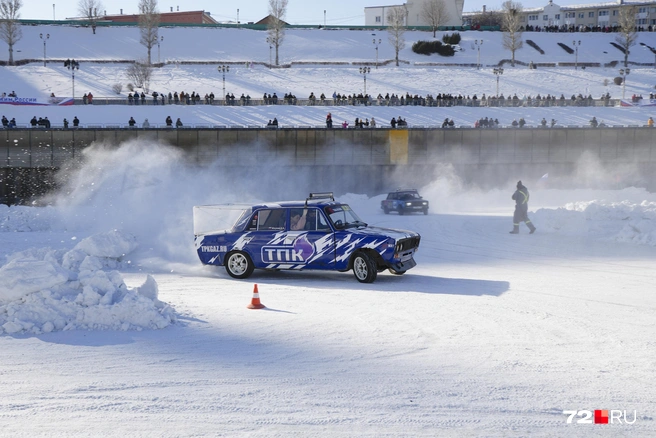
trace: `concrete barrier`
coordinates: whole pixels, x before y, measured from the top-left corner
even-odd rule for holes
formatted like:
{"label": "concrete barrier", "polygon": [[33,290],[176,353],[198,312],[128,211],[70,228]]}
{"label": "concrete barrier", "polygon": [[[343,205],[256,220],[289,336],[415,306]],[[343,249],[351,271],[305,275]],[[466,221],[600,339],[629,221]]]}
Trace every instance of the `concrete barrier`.
{"label": "concrete barrier", "polygon": [[[312,168],[314,173],[327,177],[325,187],[333,187],[336,173],[347,168],[361,175],[363,186],[358,188],[365,192],[385,189],[394,175],[406,175],[402,185],[420,185],[433,176],[435,167],[444,164],[451,164],[466,183],[492,182],[501,184],[519,172],[533,176],[556,170],[564,174],[572,171],[582,157],[594,158],[603,166],[635,165],[639,170],[635,178],[648,187],[656,187],[656,129],[640,126],[630,127],[579,128],[522,128],[476,129],[472,128],[350,129],[301,128],[259,129],[238,128],[178,129],[13,129],[0,131],[0,167],[2,179],[0,183],[0,201],[15,198],[23,198],[28,192],[26,180],[44,177],[78,158],[82,150],[94,143],[104,143],[115,146],[128,141],[152,141],[181,148],[190,162],[202,165],[213,163],[217,166],[234,169],[271,163]],[[50,183],[43,184],[33,181],[35,195],[51,187]],[[37,169],[18,174],[14,169]]]}

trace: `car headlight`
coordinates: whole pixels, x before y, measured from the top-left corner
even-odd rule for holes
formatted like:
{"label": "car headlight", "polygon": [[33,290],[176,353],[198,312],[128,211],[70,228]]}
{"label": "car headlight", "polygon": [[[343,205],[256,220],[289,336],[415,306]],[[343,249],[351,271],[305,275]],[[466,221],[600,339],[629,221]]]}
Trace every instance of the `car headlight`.
{"label": "car headlight", "polygon": [[421,204],[425,205],[428,205],[428,202],[424,202]]}
{"label": "car headlight", "polygon": [[408,202],[404,205],[409,206],[413,205],[412,204],[411,202]]}

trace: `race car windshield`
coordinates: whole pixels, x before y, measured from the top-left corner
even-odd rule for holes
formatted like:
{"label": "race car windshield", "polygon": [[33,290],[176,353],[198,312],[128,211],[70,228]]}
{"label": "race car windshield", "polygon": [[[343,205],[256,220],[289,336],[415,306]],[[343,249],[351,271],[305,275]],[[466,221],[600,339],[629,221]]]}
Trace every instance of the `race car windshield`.
{"label": "race car windshield", "polygon": [[421,199],[421,197],[418,193],[414,192],[406,192],[401,195],[401,199],[404,200],[410,200],[417,199]]}
{"label": "race car windshield", "polygon": [[325,211],[336,229],[340,229],[353,228],[363,226],[367,226],[348,205],[344,204],[341,205],[325,207]]}

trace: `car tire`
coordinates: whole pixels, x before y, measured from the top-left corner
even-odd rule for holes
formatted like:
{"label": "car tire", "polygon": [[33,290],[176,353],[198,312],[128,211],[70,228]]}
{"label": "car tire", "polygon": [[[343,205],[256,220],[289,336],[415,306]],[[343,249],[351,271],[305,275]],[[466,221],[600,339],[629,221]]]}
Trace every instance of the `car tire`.
{"label": "car tire", "polygon": [[389,209],[387,207],[383,207],[383,210],[384,214],[389,214]]}
{"label": "car tire", "polygon": [[428,210],[426,207],[423,211],[424,215],[428,215]]}
{"label": "car tire", "polygon": [[353,262],[353,271],[356,278],[359,282],[364,283],[370,283],[374,282],[377,277],[377,269],[375,261],[367,254],[364,252],[360,252],[355,255]]}
{"label": "car tire", "polygon": [[227,272],[232,278],[243,279],[248,278],[252,273],[254,269],[254,265],[247,253],[239,251],[229,253],[226,259],[225,266]]}
{"label": "car tire", "polygon": [[404,212],[403,208],[399,208],[398,210],[398,214],[400,215],[404,215]]}

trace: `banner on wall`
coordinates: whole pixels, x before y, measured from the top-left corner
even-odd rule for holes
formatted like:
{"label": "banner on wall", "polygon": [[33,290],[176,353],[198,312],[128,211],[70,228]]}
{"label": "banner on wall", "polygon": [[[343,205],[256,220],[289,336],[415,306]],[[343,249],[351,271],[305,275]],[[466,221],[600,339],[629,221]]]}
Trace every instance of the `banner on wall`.
{"label": "banner on wall", "polygon": [[620,103],[621,106],[630,107],[641,107],[656,106],[656,99],[638,99],[640,100],[633,101],[625,100],[621,100]]}
{"label": "banner on wall", "polygon": [[13,105],[43,106],[64,106],[73,105],[74,99],[70,97],[53,97],[43,98],[21,97],[0,97],[0,104]]}

